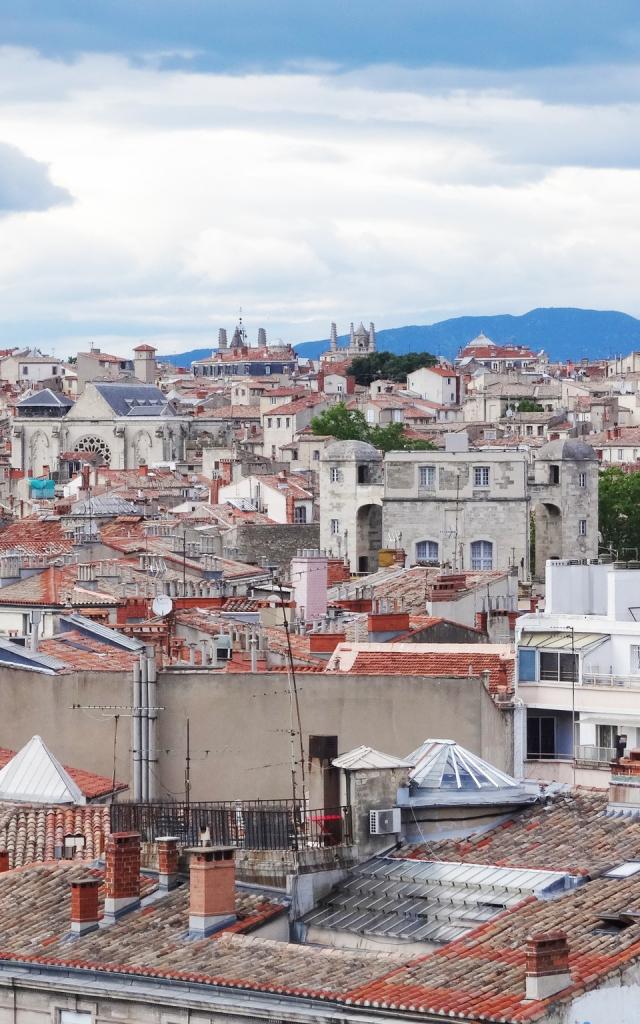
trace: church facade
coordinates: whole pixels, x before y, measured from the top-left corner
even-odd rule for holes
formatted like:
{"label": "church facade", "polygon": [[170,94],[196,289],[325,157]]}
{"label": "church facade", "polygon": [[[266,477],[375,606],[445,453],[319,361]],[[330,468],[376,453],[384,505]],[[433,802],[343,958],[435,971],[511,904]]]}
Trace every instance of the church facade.
{"label": "church facade", "polygon": [[58,471],[61,458],[89,453],[102,464],[115,469],[128,469],[155,462],[172,461],[182,458],[188,429],[187,419],[176,414],[161,391],[155,385],[136,383],[88,382],[83,393],[75,404],[60,401],[60,396],[50,391],[42,391],[28,397],[16,405],[12,434],[12,467],[32,476]]}

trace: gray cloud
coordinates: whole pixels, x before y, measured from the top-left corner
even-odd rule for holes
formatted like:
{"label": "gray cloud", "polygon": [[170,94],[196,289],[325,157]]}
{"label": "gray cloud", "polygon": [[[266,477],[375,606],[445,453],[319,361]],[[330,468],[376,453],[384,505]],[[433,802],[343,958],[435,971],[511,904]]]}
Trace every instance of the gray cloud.
{"label": "gray cloud", "polygon": [[16,147],[0,141],[0,214],[7,215],[20,212],[43,211],[57,205],[71,203],[72,197],[67,190],[52,183],[47,165],[29,157]]}

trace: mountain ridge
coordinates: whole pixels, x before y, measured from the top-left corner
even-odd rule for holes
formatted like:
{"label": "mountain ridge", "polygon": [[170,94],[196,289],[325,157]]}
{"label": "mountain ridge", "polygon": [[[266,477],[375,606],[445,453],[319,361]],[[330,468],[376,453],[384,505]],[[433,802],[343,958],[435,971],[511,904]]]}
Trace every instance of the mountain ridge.
{"label": "mountain ridge", "polygon": [[[424,350],[452,360],[460,348],[481,332],[499,344],[514,343],[528,346],[535,351],[544,349],[553,361],[607,358],[629,351],[640,344],[640,319],[619,311],[583,309],[575,307],[539,307],[521,315],[503,314],[455,317],[428,325],[409,325],[376,331],[378,350],[402,354]],[[315,359],[330,346],[328,338],[298,343],[293,346],[301,357]],[[190,366],[191,361],[209,357],[212,350],[211,346],[162,358],[178,366]],[[342,348],[348,343],[348,335],[338,338]]]}

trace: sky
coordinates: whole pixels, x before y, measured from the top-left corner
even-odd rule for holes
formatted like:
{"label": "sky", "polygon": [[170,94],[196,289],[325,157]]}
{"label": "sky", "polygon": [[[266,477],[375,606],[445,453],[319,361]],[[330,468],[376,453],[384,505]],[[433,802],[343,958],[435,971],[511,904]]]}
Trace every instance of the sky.
{"label": "sky", "polygon": [[264,325],[271,340],[300,341],[326,337],[332,319],[343,334],[352,320],[388,327],[431,322],[463,314],[521,313],[537,306],[577,306],[640,313],[637,265],[640,246],[640,25],[636,0],[340,0],[0,0],[0,347],[29,344],[64,357],[93,344],[122,355],[143,339],[167,354],[215,344],[218,327],[233,328],[241,309],[251,338]]}

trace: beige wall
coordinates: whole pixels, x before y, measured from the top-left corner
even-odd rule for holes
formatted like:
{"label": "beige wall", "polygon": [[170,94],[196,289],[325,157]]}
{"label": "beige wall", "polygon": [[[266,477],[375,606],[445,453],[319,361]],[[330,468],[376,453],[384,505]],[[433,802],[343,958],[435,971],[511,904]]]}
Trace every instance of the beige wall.
{"label": "beige wall", "polygon": [[[159,672],[158,701],[163,708],[158,717],[160,795],[183,796],[186,743],[186,721],[190,719],[192,799],[286,798],[291,795],[289,736],[289,692],[285,673],[227,674],[201,670]],[[511,713],[498,710],[478,679],[439,680],[416,677],[337,675],[298,673],[298,689],[305,744],[307,735],[337,735],[339,753],[363,743],[396,755],[406,755],[429,736],[454,739],[500,768],[512,771],[513,729]],[[131,780],[131,719],[127,710],[132,701],[132,683],[127,673],[85,673],[51,676],[4,668],[0,670],[0,746],[17,749],[38,732],[62,763],[112,776],[116,711],[72,710],[72,705],[121,705],[116,748],[116,777],[122,781]],[[310,797],[317,800],[319,787],[315,785]]]}

